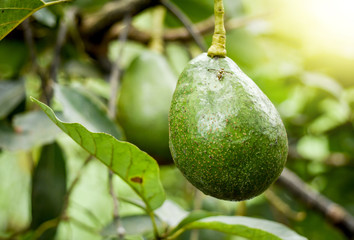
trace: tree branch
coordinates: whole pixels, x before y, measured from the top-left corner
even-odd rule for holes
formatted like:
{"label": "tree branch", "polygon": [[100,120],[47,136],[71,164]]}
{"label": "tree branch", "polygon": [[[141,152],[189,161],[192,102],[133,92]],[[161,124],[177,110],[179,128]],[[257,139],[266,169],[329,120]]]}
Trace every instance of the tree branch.
{"label": "tree branch", "polygon": [[[185,42],[193,40],[193,38],[189,31],[185,27],[176,28],[165,30],[163,37],[165,41],[180,41]],[[226,30],[232,30],[243,27],[255,20],[260,18],[266,14],[261,14],[263,15],[258,15],[246,17],[232,19],[228,20],[225,24]],[[195,24],[194,27],[197,35],[205,35],[212,34],[214,27],[214,16]],[[149,42],[151,38],[151,33],[139,30],[137,28],[131,27],[128,33],[128,39],[140,42],[145,44]],[[112,27],[108,34],[107,39],[113,40],[117,38],[121,34],[122,28],[121,24],[117,24]]]}
{"label": "tree branch", "polygon": [[180,20],[183,25],[200,49],[204,52],[206,52],[207,48],[205,43],[201,35],[195,28],[193,24],[183,12],[176,6],[171,2],[167,0],[160,0],[161,4],[167,8],[172,14]]}
{"label": "tree branch", "polygon": [[305,203],[309,208],[317,211],[324,215],[329,222],[343,232],[350,239],[354,237],[354,218],[345,209],[319,193],[313,190],[305,183],[294,173],[288,169],[285,168],[281,175],[277,181],[278,184],[284,187],[294,195],[301,201]]}
{"label": "tree branch", "polygon": [[[160,0],[121,0],[119,1],[113,1],[108,3],[99,11],[97,13],[81,16],[80,32],[84,43],[86,52],[94,59],[105,73],[109,73],[111,68],[111,64],[107,57],[108,45],[110,41],[115,41],[121,33],[123,28],[120,22],[124,17],[125,13],[130,11],[132,17],[147,8],[160,4]],[[189,41],[193,39],[191,35],[184,27],[165,31],[164,38],[165,41]],[[135,28],[131,27],[128,35],[128,39],[138,41],[146,44],[150,41],[151,37],[150,33],[140,31]],[[204,35],[213,31],[214,23],[213,19],[209,19],[196,25],[196,34]],[[226,23],[226,28],[233,29],[243,26],[254,19],[254,17],[249,17],[249,18],[233,20]]]}
{"label": "tree branch", "polygon": [[92,42],[97,43],[101,42],[102,38],[107,31],[116,23],[122,20],[126,12],[130,12],[131,16],[133,16],[147,8],[158,4],[158,0],[122,0],[118,1],[113,1],[106,4],[104,6],[101,10],[93,14],[88,15],[83,17],[81,27],[81,32]]}

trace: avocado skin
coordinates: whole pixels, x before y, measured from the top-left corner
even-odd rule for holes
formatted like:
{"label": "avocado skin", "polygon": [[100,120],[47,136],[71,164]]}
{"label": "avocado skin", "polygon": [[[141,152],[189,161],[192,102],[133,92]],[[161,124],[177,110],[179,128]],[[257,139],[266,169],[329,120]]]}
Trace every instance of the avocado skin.
{"label": "avocado skin", "polygon": [[122,80],[118,102],[118,109],[117,118],[124,131],[128,141],[138,146],[141,150],[145,151],[156,159],[159,164],[169,164],[173,162],[169,149],[168,116],[170,104],[177,80],[173,72],[170,68],[164,56],[158,53],[148,50],[146,50],[134,59],[126,71]]}
{"label": "avocado skin", "polygon": [[[170,150],[175,163],[184,175],[193,185],[206,194],[220,199],[241,201],[257,196],[267,189],[280,175],[286,163],[288,148],[286,131],[277,110],[271,102],[252,80],[242,72],[238,66],[229,58],[211,58],[205,52],[189,62],[180,76],[173,97],[170,109],[169,118]],[[223,73],[219,73],[221,69],[225,69]]]}

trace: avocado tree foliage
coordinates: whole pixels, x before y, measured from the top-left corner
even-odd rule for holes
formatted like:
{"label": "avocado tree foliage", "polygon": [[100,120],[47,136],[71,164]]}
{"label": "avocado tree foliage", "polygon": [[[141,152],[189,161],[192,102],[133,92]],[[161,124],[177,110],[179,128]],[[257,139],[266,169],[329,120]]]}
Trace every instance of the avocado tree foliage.
{"label": "avocado tree foliage", "polygon": [[[212,42],[214,0],[163,0],[77,1],[5,0],[0,2],[0,92],[0,193],[0,208],[8,210],[0,213],[0,239],[240,239],[344,239],[353,237],[354,233],[351,204],[354,200],[354,191],[347,183],[353,180],[354,137],[353,132],[354,87],[344,75],[324,75],[313,65],[298,61],[299,57],[291,45],[283,42],[271,33],[255,34],[251,25],[265,17],[261,14],[254,17],[253,5],[244,1],[224,0],[226,17],[227,40],[226,49],[229,57],[238,63],[243,70],[253,78],[278,109],[287,129],[289,144],[288,166],[317,191],[299,187],[297,176],[292,182],[287,169],[276,185],[262,195],[246,202],[239,203],[219,200],[205,195],[193,188],[173,165],[167,149],[168,134],[166,99],[172,98],[171,84],[180,74],[191,58],[206,50],[203,42]],[[207,72],[220,80],[229,73]],[[291,66],[285,71],[278,67],[285,62]],[[157,5],[162,5],[168,12],[155,11]],[[335,204],[317,192],[322,193],[341,205]],[[130,85],[126,82],[120,87],[120,79],[132,81]],[[339,176],[342,180],[330,181]],[[348,193],[343,198],[342,191]]]}

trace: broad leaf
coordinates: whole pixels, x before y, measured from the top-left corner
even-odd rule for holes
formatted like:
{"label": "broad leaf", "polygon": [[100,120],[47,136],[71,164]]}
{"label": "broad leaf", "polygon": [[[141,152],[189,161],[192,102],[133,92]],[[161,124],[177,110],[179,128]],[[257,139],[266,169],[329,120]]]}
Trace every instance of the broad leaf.
{"label": "broad leaf", "polygon": [[25,95],[25,90],[24,81],[20,80],[16,80],[18,81],[0,81],[0,119],[6,117],[8,113],[9,113],[24,99]]}
{"label": "broad leaf", "polygon": [[[160,222],[166,223],[170,228],[177,226],[188,214],[188,212],[183,209],[178,205],[172,201],[171,200],[167,200],[165,201],[164,201],[163,205],[154,211],[154,214]],[[124,198],[125,197],[119,197],[120,200],[133,205],[144,210],[147,214],[148,213],[142,203],[136,200]],[[210,214],[207,216],[211,216]]]}
{"label": "broad leaf", "polygon": [[75,122],[79,123],[83,125],[89,130],[93,132],[103,132],[108,133],[114,136],[115,138],[120,139],[122,138],[122,131],[117,126],[107,115],[107,111],[102,103],[96,101],[90,96],[86,93],[78,89],[70,87],[62,86],[57,84],[55,87],[55,96],[63,106],[63,112],[66,120],[71,122]]}
{"label": "broad leaf", "polygon": [[[133,216],[129,216],[120,218],[120,223],[124,228],[126,232],[127,235],[133,235],[138,234],[145,235],[153,233],[153,228],[150,217],[147,215],[137,215]],[[101,232],[101,235],[106,238],[110,237],[110,239],[118,239],[113,237],[117,236],[117,221],[113,221],[107,225]],[[162,230],[162,224],[161,222],[157,220],[156,223],[158,228]]]}
{"label": "broad leaf", "polygon": [[302,237],[292,230],[281,224],[275,222],[253,218],[248,217],[230,216],[215,216],[211,217],[205,218],[192,222],[186,225],[183,229],[209,229],[239,236],[244,237],[248,239],[255,240],[306,240],[306,238]]}
{"label": "broad leaf", "polygon": [[201,211],[196,211],[192,212],[187,216],[183,219],[181,220],[177,227],[172,230],[170,234],[172,235],[174,233],[178,231],[184,231],[184,228],[189,224],[199,220],[205,218],[218,215],[218,214],[210,212],[199,210]]}
{"label": "broad leaf", "polygon": [[37,103],[48,116],[60,129],[66,133],[76,142],[80,145],[87,151],[98,159],[108,167],[116,174],[124,180],[141,198],[146,205],[148,211],[158,208],[164,202],[165,196],[159,177],[159,168],[155,160],[146,153],[140,150],[134,145],[127,142],[119,141],[109,134],[103,133],[94,133],[89,131],[84,127],[77,123],[64,123],[57,118],[51,108],[35,99],[30,98]]}
{"label": "broad leaf", "polygon": [[1,0],[0,3],[0,41],[11,31],[28,17],[38,10],[44,7],[53,5],[62,2],[66,1],[56,1],[48,3],[44,3],[43,1],[39,0]]}
{"label": "broad leaf", "polygon": [[[169,228],[176,226],[182,219],[188,215],[188,212],[184,210],[175,203],[167,199],[163,204],[163,205],[154,211],[157,218],[155,218],[158,229],[162,230],[166,228],[166,223]],[[153,233],[153,228],[150,217],[147,215],[134,215],[134,216],[121,217],[121,223],[125,230],[128,235],[135,234],[147,235]],[[116,219],[109,224],[101,231],[101,235],[106,238],[112,239],[119,239],[116,237],[117,225]],[[140,208],[145,208],[140,203],[136,201],[132,201],[129,199],[121,198],[121,200],[134,205]],[[132,235],[128,237],[124,239],[131,239]]]}
{"label": "broad leaf", "polygon": [[178,225],[178,223],[188,215],[188,212],[183,209],[178,205],[172,201],[168,200],[166,200],[162,206],[155,211],[155,215],[163,222],[167,224],[168,224],[169,227],[174,227]]}
{"label": "broad leaf", "polygon": [[28,150],[36,146],[49,143],[53,141],[61,132],[59,128],[49,120],[47,116],[41,111],[33,111],[25,113],[16,115],[14,118],[12,127],[6,125],[4,122],[0,122],[0,147],[11,151],[22,150]]}
{"label": "broad leaf", "polygon": [[[51,220],[60,216],[64,202],[64,198],[66,193],[66,172],[65,159],[62,151],[60,147],[56,142],[43,147],[39,161],[34,171],[32,182],[32,216],[31,229],[35,230],[42,224],[47,221]],[[50,228],[42,234],[39,239],[54,239],[56,228]]]}

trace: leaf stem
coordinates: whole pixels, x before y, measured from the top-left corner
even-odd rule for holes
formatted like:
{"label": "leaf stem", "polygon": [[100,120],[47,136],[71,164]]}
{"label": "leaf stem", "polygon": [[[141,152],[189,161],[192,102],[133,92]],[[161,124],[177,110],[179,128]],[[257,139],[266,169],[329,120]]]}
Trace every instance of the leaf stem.
{"label": "leaf stem", "polygon": [[173,240],[177,238],[179,236],[184,232],[187,230],[184,228],[182,228],[180,229],[172,234],[172,235],[166,238],[166,240]]}
{"label": "leaf stem", "polygon": [[159,5],[161,6],[156,6],[153,10],[151,35],[151,40],[149,44],[149,48],[159,53],[162,53],[164,48],[163,45],[164,45],[163,40],[164,23],[164,19],[166,14],[166,10],[163,6]]}
{"label": "leaf stem", "polygon": [[33,238],[35,240],[39,238],[41,236],[48,230],[52,228],[54,228],[58,226],[60,222],[60,218],[56,218],[49,220],[43,223],[35,230]]}
{"label": "leaf stem", "polygon": [[46,3],[45,4],[43,7],[47,7],[58,4],[63,3],[73,2],[71,1],[73,0],[56,0],[58,1],[54,1]]}
{"label": "leaf stem", "polygon": [[239,203],[238,201],[238,205],[235,213],[237,216],[246,216],[247,207],[246,205],[246,201],[241,201]]}
{"label": "leaf stem", "polygon": [[147,209],[148,213],[148,214],[150,217],[153,227],[155,238],[157,240],[161,239],[159,234],[155,218],[154,212],[149,208]]}
{"label": "leaf stem", "polygon": [[226,32],[224,24],[224,11],[223,0],[214,0],[214,7],[215,23],[215,27],[211,46],[208,50],[208,56],[212,57],[212,58],[216,57],[220,57],[222,58],[226,57]]}

